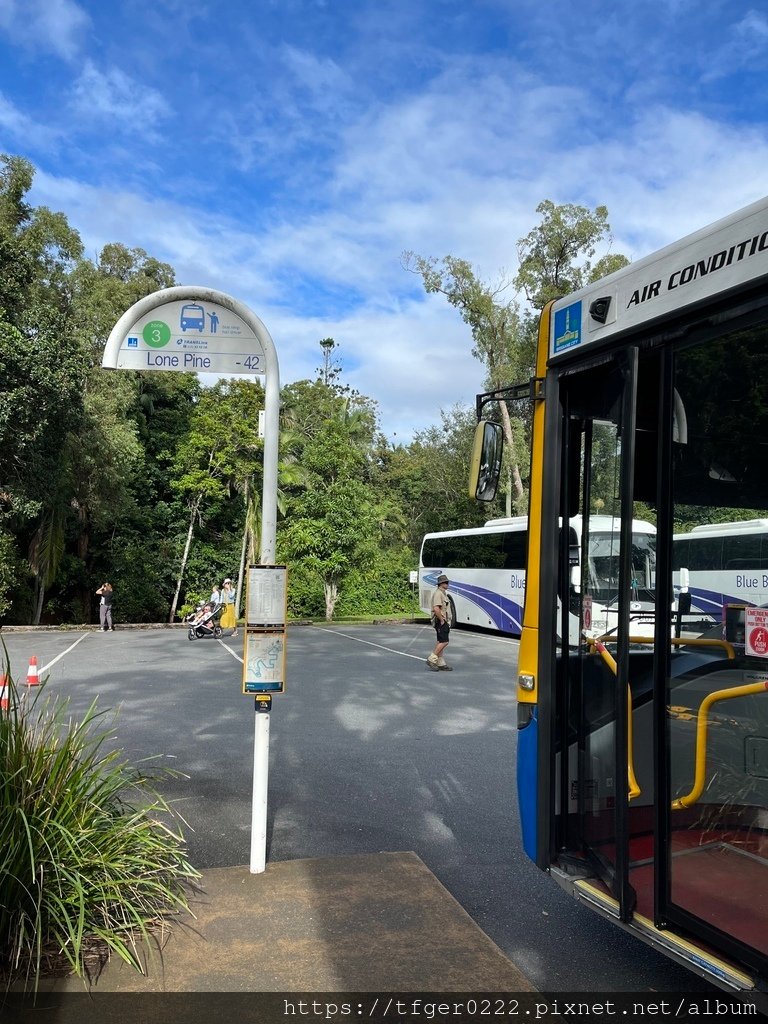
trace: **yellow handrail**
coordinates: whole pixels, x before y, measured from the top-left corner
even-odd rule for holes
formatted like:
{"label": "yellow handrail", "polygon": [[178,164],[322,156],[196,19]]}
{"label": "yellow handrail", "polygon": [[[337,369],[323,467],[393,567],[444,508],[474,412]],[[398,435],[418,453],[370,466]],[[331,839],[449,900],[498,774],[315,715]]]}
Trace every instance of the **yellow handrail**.
{"label": "yellow handrail", "polygon": [[[670,638],[668,642],[674,646],[716,646],[725,649],[727,656],[729,660],[735,660],[736,655],[734,647],[728,641],[712,638]],[[629,643],[636,644],[653,644],[655,637],[639,637],[629,636]],[[615,640],[615,638],[605,636],[600,638],[602,640]]]}
{"label": "yellow handrail", "polygon": [[[689,806],[696,801],[704,790],[706,767],[706,750],[708,727],[708,713],[712,705],[720,701],[764,692],[768,692],[768,679],[764,681],[713,691],[702,702],[697,715],[697,725],[694,784],[692,789],[687,795],[675,799],[671,805],[673,810],[681,809]],[[635,776],[633,766],[633,726],[631,689],[628,684],[628,703],[627,744],[629,800],[641,794],[641,790]],[[617,663],[601,639],[586,637],[588,647],[598,653],[614,674],[617,675]],[[671,643],[724,647],[730,661],[735,658],[734,648],[726,641],[701,638],[687,641],[681,638],[672,638]],[[642,638],[637,642],[653,642],[652,638]],[[629,642],[635,642],[631,637]]]}
{"label": "yellow handrail", "polygon": [[[628,684],[627,723],[627,748],[628,770],[628,788],[630,800],[642,793],[633,770],[633,731],[632,698],[631,689]],[[604,661],[612,671],[617,676],[617,663],[600,639],[596,640],[587,637],[589,646],[598,652]]]}
{"label": "yellow handrail", "polygon": [[768,680],[714,691],[705,697],[700,706],[697,717],[697,724],[694,786],[688,794],[673,801],[671,806],[673,810],[685,808],[696,802],[703,791],[705,786],[706,760],[706,750],[708,727],[708,713],[710,708],[715,702],[768,691]]}

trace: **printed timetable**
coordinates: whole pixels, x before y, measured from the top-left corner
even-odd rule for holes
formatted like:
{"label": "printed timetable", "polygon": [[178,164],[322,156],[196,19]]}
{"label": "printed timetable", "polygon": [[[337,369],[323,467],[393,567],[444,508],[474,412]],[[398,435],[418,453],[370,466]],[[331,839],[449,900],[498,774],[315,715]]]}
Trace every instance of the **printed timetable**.
{"label": "printed timetable", "polygon": [[285,624],[287,603],[286,566],[250,566],[248,572],[248,584],[246,618],[247,627],[281,627]]}

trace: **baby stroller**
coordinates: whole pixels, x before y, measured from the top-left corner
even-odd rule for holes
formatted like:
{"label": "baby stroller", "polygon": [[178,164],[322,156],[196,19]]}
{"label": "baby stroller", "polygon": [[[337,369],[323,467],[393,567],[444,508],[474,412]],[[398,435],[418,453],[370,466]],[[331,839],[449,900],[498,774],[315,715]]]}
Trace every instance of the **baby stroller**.
{"label": "baby stroller", "polygon": [[188,630],[188,638],[190,641],[200,638],[213,637],[218,639],[222,636],[222,632],[221,628],[218,624],[218,619],[222,613],[223,604],[217,604],[214,606],[207,604],[202,609],[202,615],[191,623]]}
{"label": "baby stroller", "polygon": [[204,603],[198,603],[195,608],[183,617],[182,621],[185,623],[190,624],[197,621],[204,609],[205,605]]}

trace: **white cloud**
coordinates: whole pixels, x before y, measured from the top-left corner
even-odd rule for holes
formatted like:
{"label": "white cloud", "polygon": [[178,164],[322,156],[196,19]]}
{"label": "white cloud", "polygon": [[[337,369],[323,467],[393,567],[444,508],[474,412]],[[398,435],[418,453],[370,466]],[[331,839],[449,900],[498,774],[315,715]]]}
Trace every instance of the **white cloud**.
{"label": "white cloud", "polygon": [[68,61],[73,60],[81,49],[84,36],[91,23],[89,15],[74,0],[0,0],[0,31],[5,32],[12,41],[27,48],[52,53]]}
{"label": "white cloud", "polygon": [[348,89],[351,83],[346,75],[335,61],[329,58],[320,59],[312,53],[287,44],[283,49],[284,63],[296,80],[316,97],[324,98],[323,107],[340,90]]}
{"label": "white cloud", "polygon": [[46,147],[57,138],[57,133],[48,127],[38,123],[25,114],[4,95],[0,92],[0,133],[5,134],[18,145]]}
{"label": "white cloud", "polygon": [[140,84],[118,68],[112,68],[102,73],[89,59],[74,85],[72,102],[81,116],[103,118],[122,122],[123,128],[143,134],[151,132],[157,123],[167,117],[170,112],[169,104],[157,90]]}
{"label": "white cloud", "polygon": [[[175,266],[180,283],[205,285],[233,294],[260,315],[275,339],[284,383],[314,374],[321,361],[319,339],[332,335],[339,343],[346,381],[379,402],[385,434],[404,442],[456,403],[470,404],[482,386],[483,368],[472,356],[469,330],[442,297],[423,295],[419,280],[402,269],[399,257],[404,249],[439,257],[450,254],[469,259],[484,280],[497,281],[501,269],[516,270],[516,241],[534,225],[540,200],[607,205],[616,238],[614,248],[636,259],[764,194],[768,143],[758,127],[731,126],[689,110],[651,103],[629,108],[609,128],[593,111],[594,98],[582,87],[549,85],[518,66],[463,61],[403,99],[387,102],[381,98],[339,134],[338,147],[327,167],[306,169],[318,188],[294,206],[285,197],[267,208],[263,229],[253,231],[229,195],[220,195],[202,209],[103,184],[100,188],[39,172],[34,199],[66,212],[93,257],[108,240],[140,247]],[[116,73],[101,74],[89,63],[83,76],[93,106],[116,117],[155,120],[167,113],[157,95]],[[333,61],[312,60],[297,50],[288,56],[312,89],[329,82],[344,91]]]}

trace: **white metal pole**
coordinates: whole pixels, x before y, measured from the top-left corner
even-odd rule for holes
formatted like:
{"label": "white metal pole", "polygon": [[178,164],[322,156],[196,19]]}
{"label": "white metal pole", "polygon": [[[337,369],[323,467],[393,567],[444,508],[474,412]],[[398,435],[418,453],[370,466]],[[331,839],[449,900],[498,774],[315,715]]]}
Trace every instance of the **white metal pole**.
{"label": "white metal pole", "polygon": [[261,565],[274,564],[276,544],[277,490],[279,442],[279,374],[275,360],[274,372],[270,372],[269,353],[265,351],[267,358],[267,371],[265,383],[265,424],[264,439],[261,547]]}
{"label": "white metal pole", "polygon": [[[262,565],[274,564],[276,547],[277,489],[279,441],[279,395],[280,389],[278,361],[271,337],[262,325],[264,333],[262,337],[266,360],[262,511],[261,548],[260,555]],[[264,872],[266,864],[266,850],[270,712],[255,710],[254,745],[254,768],[251,837],[251,873]]]}
{"label": "white metal pole", "polygon": [[256,710],[255,714],[252,810],[250,873],[260,873],[265,871],[266,860],[267,808],[268,786],[270,713]]}

